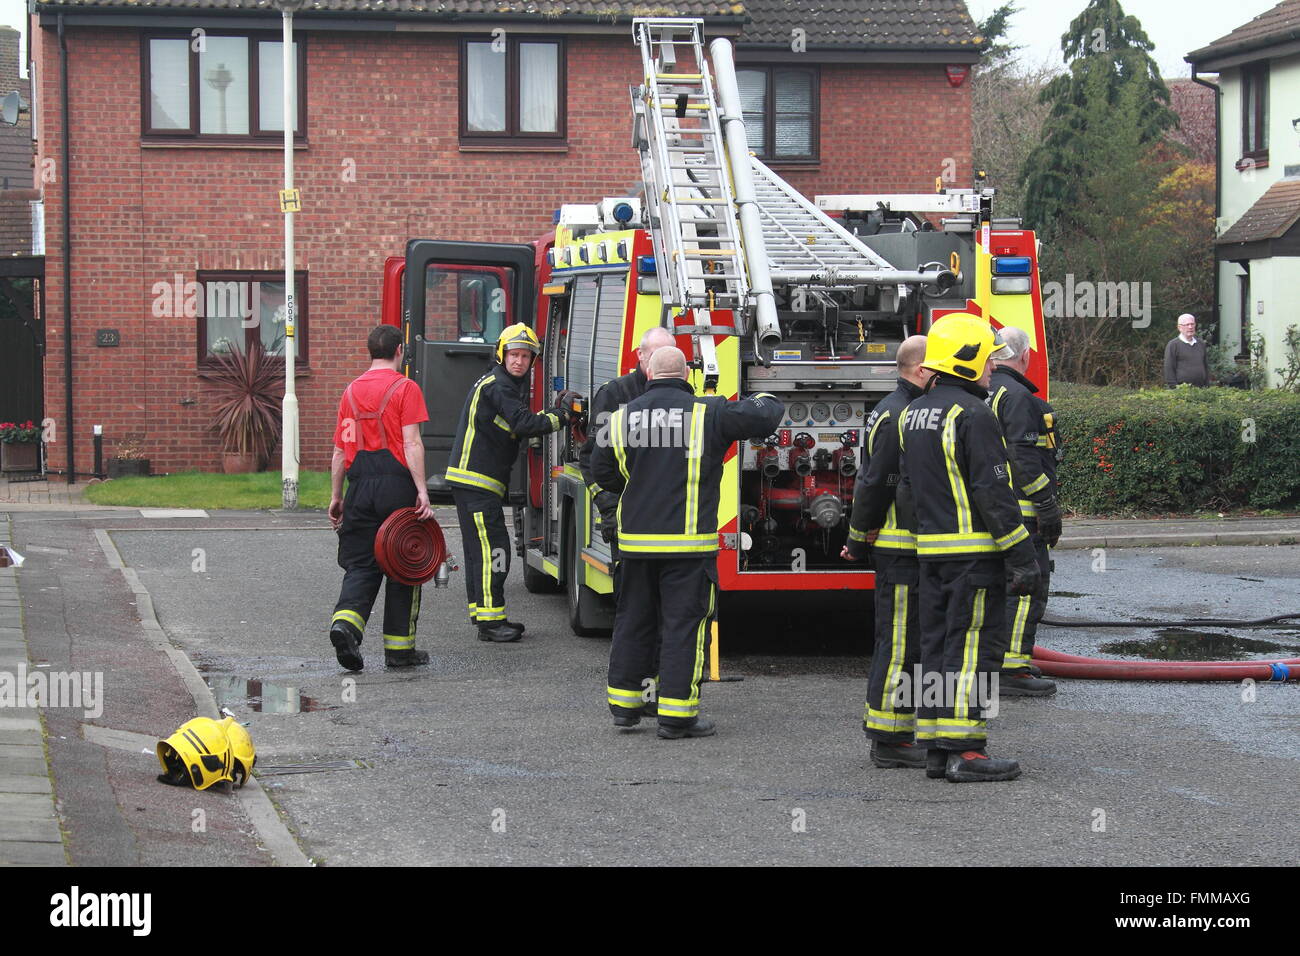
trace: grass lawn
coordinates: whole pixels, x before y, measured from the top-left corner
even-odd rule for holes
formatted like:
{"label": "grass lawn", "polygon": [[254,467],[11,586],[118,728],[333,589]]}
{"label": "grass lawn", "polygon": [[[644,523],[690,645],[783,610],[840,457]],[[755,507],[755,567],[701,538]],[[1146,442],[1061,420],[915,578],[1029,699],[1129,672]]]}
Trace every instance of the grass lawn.
{"label": "grass lawn", "polygon": [[[86,498],[94,504],[139,507],[164,507],[241,510],[278,509],[282,504],[281,472],[229,475],[194,471],[155,477],[126,477],[92,485],[86,489]],[[303,508],[328,509],[331,481],[328,472],[301,471],[299,487],[299,505]]]}

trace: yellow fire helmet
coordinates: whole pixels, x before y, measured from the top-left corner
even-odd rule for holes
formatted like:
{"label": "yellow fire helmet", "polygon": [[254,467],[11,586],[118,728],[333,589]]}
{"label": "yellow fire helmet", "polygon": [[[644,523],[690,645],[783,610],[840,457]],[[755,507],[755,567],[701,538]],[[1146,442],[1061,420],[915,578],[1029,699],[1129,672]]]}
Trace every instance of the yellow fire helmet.
{"label": "yellow fire helmet", "polygon": [[244,786],[252,772],[256,758],[256,753],[251,736],[243,725],[236,721],[234,715],[229,715],[219,723],[226,733],[232,757],[232,777],[236,789]]}
{"label": "yellow fire helmet", "polygon": [[1011,358],[1011,351],[1003,342],[1000,334],[981,318],[968,313],[953,313],[936,320],[927,333],[925,356],[922,367],[938,372],[950,374],[969,381],[979,381],[988,360],[992,358]]}
{"label": "yellow fire helmet", "polygon": [[539,355],[541,350],[541,343],[532,329],[523,323],[517,323],[504,329],[499,338],[496,353],[498,362],[504,364],[504,355],[506,351],[513,349],[527,349],[535,356]]}
{"label": "yellow fire helmet", "polygon": [[164,773],[158,777],[159,781],[178,786],[192,785],[196,790],[204,790],[218,782],[232,780],[232,753],[225,729],[221,724],[211,718],[197,717],[183,724],[173,735],[157,744],[156,752]]}

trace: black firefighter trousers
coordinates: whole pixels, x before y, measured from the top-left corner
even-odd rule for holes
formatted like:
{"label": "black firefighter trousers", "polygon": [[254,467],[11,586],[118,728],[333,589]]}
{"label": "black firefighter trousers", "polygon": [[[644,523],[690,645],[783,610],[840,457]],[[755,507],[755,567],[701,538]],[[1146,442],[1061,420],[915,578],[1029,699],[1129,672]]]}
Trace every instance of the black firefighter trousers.
{"label": "black firefighter trousers", "polygon": [[918,592],[922,674],[909,688],[917,707],[917,742],[925,746],[954,751],[981,750],[986,746],[988,710],[996,711],[998,699],[996,682],[1007,646],[1005,623],[1005,568],[1001,556],[921,561]]}
{"label": "black firefighter trousers", "polygon": [[456,506],[465,560],[465,575],[469,619],[471,623],[488,624],[500,623],[507,619],[504,589],[510,566],[510,542],[505,520],[502,499],[492,492],[475,490],[453,485],[452,492]]}
{"label": "black firefighter trousers", "polygon": [[1036,551],[1040,574],[1040,584],[1033,594],[1022,596],[1008,595],[1006,615],[1010,628],[1010,644],[1004,656],[1002,667],[1004,671],[1026,671],[1030,666],[1035,645],[1037,628],[1045,613],[1050,587],[1051,561],[1049,549],[1045,541],[1039,533],[1036,519],[1025,517],[1024,522]]}
{"label": "black firefighter trousers", "polygon": [[[709,624],[716,611],[716,555],[684,558],[636,558],[625,555],[620,559],[616,611],[608,676],[607,699],[613,715],[637,711],[657,696],[659,724],[671,726],[691,726],[699,715],[699,691],[709,636]],[[652,686],[646,675],[654,675],[657,649],[659,670],[658,686]]]}
{"label": "black firefighter trousers", "polygon": [[347,473],[348,484],[343,503],[343,520],[339,529],[338,564],[346,572],[331,623],[343,621],[355,628],[359,644],[381,585],[386,580],[383,629],[385,651],[408,650],[414,647],[421,592],[420,586],[410,586],[386,579],[375,557],[375,537],[380,526],[395,510],[416,505],[416,488],[409,470],[400,464],[389,450],[359,451]]}
{"label": "black firefighter trousers", "polygon": [[872,740],[894,745],[913,742],[916,730],[916,706],[909,688],[920,660],[917,590],[919,579],[918,561],[914,554],[877,548],[871,553],[876,571],[874,602],[875,637],[863,721],[864,732]]}

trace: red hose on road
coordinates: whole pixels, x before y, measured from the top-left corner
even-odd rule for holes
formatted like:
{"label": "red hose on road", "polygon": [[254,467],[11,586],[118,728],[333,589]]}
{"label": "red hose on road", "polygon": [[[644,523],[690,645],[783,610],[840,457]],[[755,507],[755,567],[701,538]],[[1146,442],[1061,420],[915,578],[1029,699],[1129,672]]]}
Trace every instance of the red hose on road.
{"label": "red hose on road", "polygon": [[422,585],[433,578],[447,554],[444,536],[436,520],[416,520],[417,509],[412,507],[396,510],[383,523],[376,534],[375,547],[376,562],[390,579],[406,585]]}
{"label": "red hose on road", "polygon": [[1200,662],[1194,661],[1142,662],[1109,660],[1083,657],[1036,647],[1033,655],[1044,676],[1083,679],[1173,681],[1240,681],[1248,678],[1263,682],[1300,681],[1300,660]]}

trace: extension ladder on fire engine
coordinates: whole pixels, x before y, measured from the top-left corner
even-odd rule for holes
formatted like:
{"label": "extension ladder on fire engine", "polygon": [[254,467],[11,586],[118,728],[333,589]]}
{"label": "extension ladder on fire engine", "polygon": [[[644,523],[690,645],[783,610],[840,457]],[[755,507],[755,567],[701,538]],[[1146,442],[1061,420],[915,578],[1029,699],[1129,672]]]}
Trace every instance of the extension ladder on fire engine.
{"label": "extension ladder on fire engine", "polygon": [[749,288],[726,150],[712,77],[704,51],[701,20],[671,18],[635,20],[635,35],[642,54],[644,85],[634,92],[634,140],[640,154],[663,304],[673,311],[694,313],[697,330],[711,329],[707,309],[744,309],[748,306]]}
{"label": "extension ladder on fire engine", "polygon": [[889,281],[896,273],[894,267],[812,203],[760,161],[751,157],[756,196],[771,276],[774,283],[813,284],[824,287],[867,281]]}

